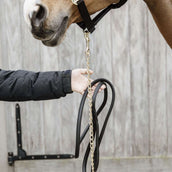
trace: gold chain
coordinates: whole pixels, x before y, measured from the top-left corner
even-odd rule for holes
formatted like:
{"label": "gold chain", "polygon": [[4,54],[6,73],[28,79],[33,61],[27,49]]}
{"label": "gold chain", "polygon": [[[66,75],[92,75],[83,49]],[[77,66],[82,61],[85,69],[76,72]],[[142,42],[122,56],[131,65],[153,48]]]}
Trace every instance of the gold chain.
{"label": "gold chain", "polygon": [[90,42],[89,35],[90,33],[86,31],[84,31],[84,35],[86,42],[86,50],[85,54],[86,53],[87,69],[88,85],[88,93],[89,109],[89,127],[90,125],[89,131],[90,141],[90,145],[91,161],[91,166],[92,172],[94,172],[94,139],[93,126],[93,122],[92,105],[92,94],[93,96],[92,91],[91,83],[90,72]]}

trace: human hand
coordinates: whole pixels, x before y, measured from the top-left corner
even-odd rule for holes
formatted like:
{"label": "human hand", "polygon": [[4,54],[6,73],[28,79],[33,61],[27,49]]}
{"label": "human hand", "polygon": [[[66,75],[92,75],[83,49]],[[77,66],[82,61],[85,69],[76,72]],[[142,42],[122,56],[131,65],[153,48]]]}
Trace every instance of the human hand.
{"label": "human hand", "polygon": [[[88,84],[88,80],[86,76],[83,76],[87,74],[87,69],[74,69],[73,71],[72,69],[71,83],[72,91],[82,94],[84,94],[84,93],[87,88],[89,83]],[[100,91],[106,88],[104,87],[106,86],[102,86],[100,89]],[[91,71],[90,69],[89,72],[92,76],[93,72],[92,69]],[[93,88],[93,92],[94,90],[96,86],[94,86]],[[91,82],[93,81],[91,78]]]}

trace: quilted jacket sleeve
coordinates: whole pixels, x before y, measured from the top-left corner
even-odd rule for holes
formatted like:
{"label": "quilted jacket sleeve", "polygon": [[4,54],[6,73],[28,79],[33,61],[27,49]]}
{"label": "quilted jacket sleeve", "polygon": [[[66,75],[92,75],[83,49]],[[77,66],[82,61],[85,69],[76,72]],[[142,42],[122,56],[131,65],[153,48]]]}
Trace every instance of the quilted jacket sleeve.
{"label": "quilted jacket sleeve", "polygon": [[19,101],[38,100],[42,100],[55,99],[66,96],[66,94],[71,93],[72,93],[71,86],[71,70],[66,71],[40,72],[35,73],[35,72],[21,70],[13,71],[0,70],[0,100],[5,101]]}

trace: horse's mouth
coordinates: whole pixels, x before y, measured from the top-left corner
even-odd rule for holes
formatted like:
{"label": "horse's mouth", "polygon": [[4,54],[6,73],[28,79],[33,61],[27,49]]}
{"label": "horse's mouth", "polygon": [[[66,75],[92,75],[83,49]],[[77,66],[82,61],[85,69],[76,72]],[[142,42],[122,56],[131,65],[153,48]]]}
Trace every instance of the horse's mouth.
{"label": "horse's mouth", "polygon": [[52,47],[57,45],[60,44],[61,40],[62,40],[63,36],[65,33],[67,29],[68,21],[68,17],[66,17],[68,16],[64,17],[61,23],[55,31],[55,28],[53,32],[52,30],[50,31],[41,31],[40,33],[36,34],[36,32],[32,31],[34,32],[32,32],[35,38],[41,40],[43,44],[47,46],[51,46]]}
{"label": "horse's mouth", "polygon": [[67,28],[68,22],[68,17],[65,17],[61,23],[60,27],[55,31],[55,32],[48,40],[44,40],[42,41],[44,45],[49,46],[54,46],[58,45],[61,41],[63,37],[63,36],[65,33]]}

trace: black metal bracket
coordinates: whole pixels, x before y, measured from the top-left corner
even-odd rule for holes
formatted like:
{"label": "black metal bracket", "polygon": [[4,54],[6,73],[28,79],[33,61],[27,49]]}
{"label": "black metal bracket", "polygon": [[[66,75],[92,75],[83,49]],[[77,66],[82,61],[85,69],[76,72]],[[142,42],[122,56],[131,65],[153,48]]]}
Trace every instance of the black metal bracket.
{"label": "black metal bracket", "polygon": [[71,159],[75,158],[75,155],[69,154],[64,154],[48,155],[27,155],[26,151],[23,149],[22,144],[22,132],[21,121],[20,108],[19,104],[16,104],[16,127],[17,143],[17,154],[18,155],[14,156],[13,152],[9,152],[8,155],[8,163],[10,166],[14,165],[15,160],[16,161],[29,160],[41,160],[58,159]]}

